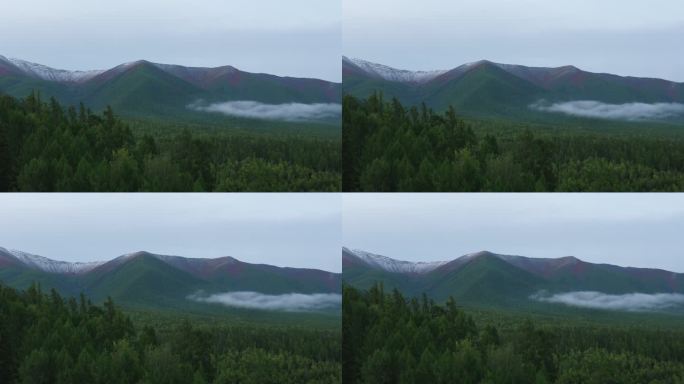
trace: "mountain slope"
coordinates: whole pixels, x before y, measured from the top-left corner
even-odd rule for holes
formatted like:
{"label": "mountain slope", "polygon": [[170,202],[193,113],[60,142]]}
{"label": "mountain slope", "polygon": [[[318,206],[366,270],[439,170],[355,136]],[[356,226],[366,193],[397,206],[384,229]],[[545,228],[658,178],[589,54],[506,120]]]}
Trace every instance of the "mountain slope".
{"label": "mountain slope", "polygon": [[71,71],[59,69],[55,69],[47,66],[18,59],[10,59],[0,55],[0,74],[2,74],[4,68],[17,74],[22,73],[31,77],[48,81],[65,82],[81,82],[86,81],[104,72],[100,70],[80,71]]}
{"label": "mountain slope", "polygon": [[588,263],[573,257],[551,259],[529,258],[520,256],[500,255],[485,251],[463,256],[446,263],[442,262],[423,273],[414,273],[408,266],[403,270],[391,269],[392,261],[399,262],[384,256],[343,248],[343,278],[346,284],[366,289],[377,282],[382,282],[386,289],[398,289],[407,295],[418,296],[424,293],[438,301],[443,301],[452,296],[462,303],[483,307],[514,307],[542,305],[532,300],[532,296],[542,292],[546,295],[560,294],[570,292],[593,291],[608,295],[671,293],[684,295],[684,275],[657,269],[622,267],[613,265]]}
{"label": "mountain slope", "polygon": [[284,77],[267,74],[245,72],[230,66],[207,68],[154,63],[144,60],[122,64],[107,70],[71,71],[57,69],[16,59],[10,59],[0,56],[0,92],[17,97],[24,97],[34,91],[39,91],[44,98],[54,97],[63,104],[74,105],[81,103],[94,110],[103,110],[108,104],[125,116],[181,119],[193,121],[207,119],[207,113],[194,110],[188,107],[196,102],[210,103],[243,100],[272,104],[293,103],[341,103],[341,84],[317,79]]}
{"label": "mountain slope", "polygon": [[[495,63],[484,60],[459,66],[448,71],[416,72],[396,69],[356,59],[343,58],[343,93],[363,98],[379,90],[388,98],[395,97],[403,103],[415,105],[424,102],[435,109],[443,110],[452,105],[461,114],[483,117],[504,117],[524,119],[562,119],[559,114],[531,109],[531,106],[542,101],[549,103],[588,100],[613,104],[636,103],[684,103],[684,84],[660,79],[616,76],[611,74],[586,72],[570,65],[555,68],[533,67]],[[680,116],[673,121],[684,121],[684,116]]]}
{"label": "mountain slope", "polygon": [[188,101],[202,96],[202,90],[186,81],[167,73],[148,62],[142,61],[131,64],[120,70],[114,69],[115,73],[106,72],[85,83],[81,94],[92,109],[100,110],[109,105],[117,111],[124,111],[129,115],[148,115],[177,114],[177,110],[184,114]]}
{"label": "mountain slope", "polygon": [[[420,286],[420,277],[414,273],[402,273],[383,267],[382,259],[377,263],[369,263],[368,257],[378,256],[367,252],[364,252],[359,255],[359,251],[343,248],[342,253],[343,280],[347,283],[363,289],[368,289],[374,284],[379,281],[383,282],[386,289],[397,289],[408,294],[418,295]],[[361,256],[365,254],[366,257]]]}
{"label": "mountain slope", "polygon": [[504,116],[510,115],[521,109],[525,109],[530,100],[539,98],[543,93],[542,89],[524,80],[509,73],[492,63],[488,62],[483,62],[469,67],[468,70],[451,78],[448,73],[426,84],[422,92],[425,98],[426,103],[441,111],[452,105],[459,111],[468,111],[479,114],[492,114]]}
{"label": "mountain slope", "polygon": [[138,252],[121,256],[106,262],[90,263],[71,263],[58,261],[17,251],[10,251],[0,248],[0,281],[10,286],[23,289],[35,282],[41,284],[43,289],[55,289],[66,295],[75,296],[82,292],[97,301],[102,301],[108,296],[125,305],[139,308],[182,309],[192,308],[198,310],[211,306],[215,309],[215,305],[193,302],[187,297],[200,292],[207,295],[238,291],[252,291],[264,294],[315,293],[341,293],[341,274],[312,269],[275,267],[270,265],[246,263],[230,257],[211,259],[197,259],[153,254],[148,252]]}
{"label": "mountain slope", "polygon": [[203,281],[182,270],[173,267],[149,254],[141,254],[131,258],[113,268],[104,265],[85,275],[82,280],[84,286],[91,297],[98,302],[110,296],[118,302],[143,306],[152,303],[160,307],[174,307],[178,300],[202,288]]}
{"label": "mountain slope", "polygon": [[453,296],[462,302],[472,304],[513,304],[526,298],[538,290],[538,286],[542,283],[541,279],[524,270],[518,268],[510,264],[493,254],[484,252],[471,258],[456,270],[448,272],[444,272],[438,269],[424,283],[425,291],[437,300],[442,301],[446,300],[449,296]]}
{"label": "mountain slope", "polygon": [[388,66],[359,59],[350,59],[343,56],[344,71],[346,75],[359,74],[366,76],[387,81],[420,84],[425,83],[447,72],[443,70],[427,71],[412,71],[393,68]]}
{"label": "mountain slope", "polygon": [[69,262],[53,260],[40,256],[16,250],[10,250],[0,247],[0,267],[5,263],[15,265],[22,265],[32,269],[36,269],[53,273],[74,274],[87,272],[102,264],[102,262]]}

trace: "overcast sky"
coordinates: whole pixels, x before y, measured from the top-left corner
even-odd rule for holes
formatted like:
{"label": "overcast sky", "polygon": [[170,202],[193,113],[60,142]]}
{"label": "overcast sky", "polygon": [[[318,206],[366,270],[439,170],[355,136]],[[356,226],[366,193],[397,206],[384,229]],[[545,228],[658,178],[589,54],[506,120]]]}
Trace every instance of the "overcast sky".
{"label": "overcast sky", "polygon": [[418,261],[450,260],[468,253],[487,250],[497,253],[537,257],[550,257],[575,256],[586,261],[638,267],[653,267],[684,273],[684,194],[504,194],[344,194],[343,199],[343,241],[345,246],[364,250],[403,260]]}
{"label": "overcast sky", "polygon": [[177,0],[129,0],[107,1],[77,0],[33,0],[12,2],[3,6],[0,15],[0,55],[19,58],[58,68],[71,70],[106,69],[122,63],[143,59],[155,62],[207,67],[231,65],[246,71],[319,78],[335,81],[341,80],[341,2],[313,0],[201,0],[197,1]]}
{"label": "overcast sky", "polygon": [[440,0],[423,0],[419,2],[404,0],[344,0],[343,38],[343,51],[345,55],[369,60],[400,68],[417,70],[448,69],[464,63],[485,59],[497,62],[535,66],[559,66],[572,64],[588,71],[661,78],[684,82],[684,55],[681,47],[684,34],[684,2],[680,0],[658,0],[650,1],[628,0],[461,0],[452,2]]}
{"label": "overcast sky", "polygon": [[341,271],[341,196],[337,194],[278,194],[82,194],[0,194],[0,247],[25,251],[58,260],[78,261],[108,260],[123,254],[143,250],[155,253],[193,257],[209,257],[232,256],[242,261],[282,266],[316,268],[336,272]]}

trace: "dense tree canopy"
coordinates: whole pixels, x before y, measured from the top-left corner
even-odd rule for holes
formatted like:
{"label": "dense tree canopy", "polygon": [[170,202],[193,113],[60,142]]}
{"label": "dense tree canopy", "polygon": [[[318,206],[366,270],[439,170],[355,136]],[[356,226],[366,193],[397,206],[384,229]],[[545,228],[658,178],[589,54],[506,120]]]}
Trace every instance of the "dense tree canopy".
{"label": "dense tree canopy", "polygon": [[224,326],[197,327],[184,320],[170,330],[146,326],[139,329],[109,300],[101,306],[94,305],[82,295],[79,300],[62,297],[54,291],[44,295],[36,285],[22,293],[0,285],[0,383],[200,383],[341,383],[339,332],[332,331],[240,326],[236,327]]}
{"label": "dense tree canopy", "polygon": [[580,326],[539,326],[528,320],[515,324],[510,324],[506,330],[492,325],[480,325],[451,299],[439,306],[425,296],[420,299],[403,297],[397,290],[387,295],[380,284],[362,292],[348,285],[343,288],[343,383],[491,383],[520,384],[537,383],[684,383],[684,334],[679,333],[641,329],[615,329]]}
{"label": "dense tree canopy", "polygon": [[363,101],[347,95],[343,102],[343,190],[350,191],[593,191],[684,191],[684,141],[665,138],[625,137],[587,133],[559,134],[555,132],[542,134],[523,129],[513,134],[508,130],[497,131],[489,128],[484,134],[456,116],[452,107],[443,114],[437,114],[425,106],[406,108],[396,100],[385,102],[380,94],[376,94]]}
{"label": "dense tree canopy", "polygon": [[8,96],[0,96],[0,191],[337,191],[341,188],[339,140],[290,136],[237,134],[233,135],[198,135],[187,130],[169,138],[155,138],[149,135],[136,137],[127,124],[115,116],[110,107],[101,115],[94,114],[82,105],[77,109],[72,107],[65,109],[53,99],[46,103],[35,93],[21,101]]}

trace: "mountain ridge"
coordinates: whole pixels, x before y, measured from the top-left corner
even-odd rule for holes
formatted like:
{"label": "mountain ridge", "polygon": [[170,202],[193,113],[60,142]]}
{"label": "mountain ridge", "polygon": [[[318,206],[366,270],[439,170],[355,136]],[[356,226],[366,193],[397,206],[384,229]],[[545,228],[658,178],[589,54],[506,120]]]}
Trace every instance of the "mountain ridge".
{"label": "mountain ridge", "polygon": [[622,268],[627,269],[657,271],[684,275],[684,273],[675,272],[660,268],[643,267],[623,266],[607,263],[594,263],[588,262],[571,255],[552,258],[550,257],[529,257],[517,255],[499,254],[487,250],[483,250],[462,255],[450,260],[434,261],[420,261],[416,262],[400,260],[390,257],[354,248],[343,247],[343,253],[351,254],[355,254],[359,252],[384,258],[404,263],[423,264],[439,263],[441,267],[460,260],[465,261],[473,258],[493,256],[500,258],[506,261],[517,259],[523,259],[535,261],[555,261],[573,263],[584,263],[593,265]]}
{"label": "mountain ridge", "polygon": [[[314,78],[284,75],[277,75],[261,72],[250,72],[241,70],[231,65],[224,65],[216,67],[202,66],[185,66],[176,64],[160,63],[154,62],[144,59],[138,59],[133,61],[122,63],[106,69],[70,70],[60,69],[37,63],[17,58],[9,58],[0,54],[0,62],[4,62],[14,66],[17,69],[27,74],[39,79],[57,82],[71,82],[74,77],[70,76],[55,76],[55,73],[76,74],[90,75],[81,77],[76,76],[82,81],[87,80],[110,71],[118,71],[144,64],[149,64],[164,70],[167,73],[178,74],[180,70],[189,72],[206,70],[211,71],[224,70],[230,72],[242,72],[260,75],[267,75],[280,78],[303,79],[314,79],[329,83],[335,83],[335,82]],[[31,71],[29,67],[38,67],[43,69],[44,73]]]}
{"label": "mountain ridge", "polygon": [[[416,106],[424,103],[429,107],[441,111],[453,106],[458,113],[472,117],[503,118],[540,122],[562,121],[573,122],[579,118],[593,118],[589,115],[566,113],[539,107],[540,103],[548,106],[572,102],[589,101],[618,106],[633,103],[653,104],[664,103],[684,104],[684,83],[649,77],[619,76],[614,74],[589,72],[572,65],[557,67],[531,67],[514,64],[503,64],[485,60],[463,64],[447,70],[433,71],[412,71],[399,69],[358,59],[351,59],[343,57],[343,93],[364,99],[376,92],[382,92],[386,98],[396,98],[403,104]],[[668,122],[684,122],[684,114],[664,115],[653,114],[648,120]],[[616,119],[615,116],[606,115],[605,119]]]}
{"label": "mountain ridge", "polygon": [[445,300],[452,295],[460,301],[471,305],[501,307],[535,305],[530,298],[541,291],[550,294],[570,292],[593,291],[609,295],[619,295],[637,293],[653,294],[661,293],[684,294],[684,274],[655,268],[639,268],[587,262],[573,256],[554,258],[532,258],[514,255],[506,255],[483,251],[467,254],[439,264],[425,273],[412,273],[410,267],[400,271],[387,267],[392,259],[382,255],[384,263],[367,262],[363,255],[359,256],[360,251],[344,247],[342,251],[343,261],[343,279],[346,284],[365,289],[380,281],[388,289],[396,289],[411,296],[418,296],[424,293],[437,300]]}
{"label": "mountain ridge", "polygon": [[137,118],[169,119],[195,122],[199,121],[222,122],[234,116],[205,111],[191,106],[199,104],[208,105],[237,101],[250,101],[267,104],[279,104],[300,103],[304,104],[331,103],[339,104],[341,100],[341,84],[314,78],[283,76],[243,71],[229,65],[214,67],[189,67],[173,64],[155,63],[144,59],[117,65],[111,68],[88,71],[71,71],[58,69],[17,59],[10,59],[0,56],[0,92],[15,97],[25,97],[37,91],[45,98],[53,97],[62,104],[77,106],[82,103],[90,109],[98,111],[110,106],[122,116]]}
{"label": "mountain ridge", "polygon": [[[548,71],[553,72],[558,71],[562,71],[575,73],[580,72],[597,75],[609,75],[624,78],[654,80],[658,80],[675,84],[684,84],[684,82],[673,81],[656,77],[628,75],[616,75],[609,72],[594,72],[583,70],[576,66],[571,64],[553,67],[535,66],[529,66],[518,64],[499,63],[487,59],[483,59],[458,65],[449,69],[433,70],[412,70],[395,68],[387,65],[369,61],[358,58],[350,58],[343,55],[343,63],[351,64],[356,64],[359,68],[363,69],[363,67],[357,65],[358,61],[371,65],[383,67],[390,71],[402,72],[418,74],[423,73],[432,73],[435,75],[429,79],[435,79],[441,76],[452,72],[461,73],[473,68],[484,65],[493,65],[511,72],[515,70],[540,71]],[[402,76],[396,76],[394,81],[401,82],[414,82],[405,78],[402,80]],[[412,78],[408,75],[408,79]]]}
{"label": "mountain ridge", "polygon": [[145,308],[216,311],[217,304],[194,302],[188,298],[200,292],[209,295],[229,292],[248,291],[268,295],[275,295],[295,293],[308,294],[324,293],[341,294],[341,274],[312,268],[279,267],[267,264],[248,263],[229,256],[214,258],[188,258],[177,256],[155,254],[147,251],[139,251],[122,255],[109,260],[91,263],[72,263],[49,259],[41,256],[0,248],[0,282],[18,289],[25,289],[36,282],[46,289],[55,289],[66,296],[76,296],[83,292],[96,301],[104,301],[108,296],[127,306]]}
{"label": "mountain ridge", "polygon": [[[53,259],[43,256],[17,250],[5,248],[0,246],[0,257],[9,255],[22,262],[21,256],[17,255],[23,255],[34,260],[44,260],[48,262],[70,265],[94,265],[101,266],[111,262],[115,262],[119,261],[124,262],[137,257],[153,257],[165,261],[172,259],[181,259],[192,262],[192,261],[201,262],[225,260],[240,263],[261,266],[269,266],[278,268],[289,269],[315,270],[325,272],[336,273],[314,268],[288,267],[284,267],[263,263],[250,263],[239,260],[231,256],[222,256],[213,258],[203,257],[185,257],[173,255],[158,254],[142,250],[123,254],[108,260],[84,262],[71,262]],[[26,266],[32,266],[45,272],[54,273],[71,273],[68,271],[63,271],[51,269],[47,266],[36,263],[27,263]]]}
{"label": "mountain ridge", "polygon": [[446,70],[416,71],[395,68],[381,64],[355,58],[348,58],[343,55],[343,61],[348,64],[356,66],[358,69],[375,75],[386,80],[401,82],[416,83],[421,83],[429,81],[449,71]]}

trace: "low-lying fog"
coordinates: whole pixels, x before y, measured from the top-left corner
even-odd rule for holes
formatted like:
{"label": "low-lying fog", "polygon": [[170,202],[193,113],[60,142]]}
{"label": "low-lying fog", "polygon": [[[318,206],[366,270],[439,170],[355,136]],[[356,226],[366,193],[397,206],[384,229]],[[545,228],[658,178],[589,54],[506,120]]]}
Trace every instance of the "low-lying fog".
{"label": "low-lying fog", "polygon": [[198,111],[207,112],[219,113],[231,116],[272,120],[295,121],[316,121],[332,119],[341,115],[341,104],[333,103],[314,103],[310,104],[300,103],[269,104],[253,101],[233,101],[205,104],[200,101],[188,105],[188,108]]}
{"label": "low-lying fog", "polygon": [[299,312],[308,311],[315,311],[335,308],[341,305],[342,298],[340,294],[324,293],[307,294],[293,293],[275,295],[271,295],[248,291],[237,291],[207,295],[201,292],[188,296],[188,299],[199,302],[222,304],[226,306],[253,309],[285,311]]}
{"label": "low-lying fog", "polygon": [[597,101],[585,100],[576,101],[561,102],[549,104],[544,101],[540,101],[530,105],[531,109],[540,111],[562,113],[567,115],[594,118],[633,121],[662,120],[680,116],[684,116],[684,104],[678,103],[641,103],[637,102],[621,104],[610,104]]}
{"label": "low-lying fog", "polygon": [[529,297],[534,300],[543,302],[564,304],[570,306],[598,309],[629,311],[637,312],[652,311],[660,311],[675,308],[680,306],[684,306],[684,294],[672,293],[657,293],[653,294],[635,293],[616,295],[592,291],[574,291],[550,295],[544,292],[540,292]]}

